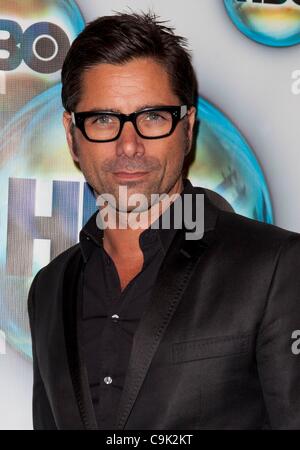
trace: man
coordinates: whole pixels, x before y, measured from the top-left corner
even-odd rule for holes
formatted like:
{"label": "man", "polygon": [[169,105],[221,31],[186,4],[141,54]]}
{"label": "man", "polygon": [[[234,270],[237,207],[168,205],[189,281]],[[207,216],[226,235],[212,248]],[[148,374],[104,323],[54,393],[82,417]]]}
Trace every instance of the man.
{"label": "man", "polygon": [[[100,203],[99,213],[94,214],[80,232],[80,242],[54,259],[36,275],[30,289],[28,303],[32,341],[34,378],[33,393],[33,423],[35,429],[283,429],[300,429],[300,358],[297,354],[295,341],[300,325],[300,234],[236,215],[224,199],[211,191],[193,185],[183,175],[184,162],[192,147],[192,139],[196,116],[196,81],[188,52],[184,47],[184,40],[149,14],[117,14],[92,21],[73,43],[62,68],[62,99],[65,109],[63,121],[72,158],[80,168]],[[181,228],[175,225],[178,201],[186,205],[190,197],[195,227],[204,219],[204,232],[196,239],[187,236],[188,228],[182,211]],[[152,194],[176,196],[166,207],[162,201],[152,201]],[[141,219],[141,227],[123,226],[131,214]],[[133,194],[142,199],[136,211],[127,201]],[[169,229],[162,227],[162,219],[172,211]],[[204,197],[204,216],[197,215],[199,200]],[[115,212],[118,224],[111,218],[105,223],[105,207],[109,213]],[[121,188],[127,188],[125,197],[121,196]]]}

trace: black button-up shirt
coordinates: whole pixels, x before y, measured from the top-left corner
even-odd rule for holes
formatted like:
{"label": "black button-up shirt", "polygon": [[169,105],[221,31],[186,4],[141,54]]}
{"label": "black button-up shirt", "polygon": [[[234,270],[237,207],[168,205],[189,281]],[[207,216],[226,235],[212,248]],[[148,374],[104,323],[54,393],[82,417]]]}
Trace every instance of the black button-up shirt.
{"label": "black button-up shirt", "polygon": [[[103,232],[96,224],[96,215],[94,214],[82,229],[80,233],[80,244],[84,260],[83,287],[80,322],[81,320],[83,355],[87,370],[91,394],[99,429],[112,429],[115,423],[117,411],[124,383],[134,335],[142,315],[147,307],[156,278],[169,246],[177,230],[171,226],[171,229],[161,228],[154,229],[150,227],[142,232],[139,237],[139,244],[144,256],[144,261],[142,269],[127,285],[121,292],[120,280],[114,262],[105,250],[102,243]],[[186,178],[181,195],[192,185]]]}

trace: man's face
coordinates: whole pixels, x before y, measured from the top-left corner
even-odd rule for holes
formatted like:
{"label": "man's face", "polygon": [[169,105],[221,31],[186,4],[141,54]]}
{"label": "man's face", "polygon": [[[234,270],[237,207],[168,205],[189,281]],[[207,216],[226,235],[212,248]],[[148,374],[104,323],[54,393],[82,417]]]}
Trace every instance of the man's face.
{"label": "man's face", "polygon": [[[63,121],[72,158],[78,163],[86,179],[97,195],[105,193],[112,194],[118,203],[119,186],[126,185],[128,195],[140,193],[145,195],[150,206],[151,194],[173,193],[178,192],[182,182],[181,176],[184,159],[191,147],[192,131],[195,119],[195,108],[191,108],[186,117],[179,122],[172,135],[159,139],[144,139],[137,134],[132,123],[126,122],[119,138],[113,142],[98,143],[90,142],[84,137],[79,129],[75,128],[74,133],[70,133],[71,118],[69,114],[64,112]],[[83,76],[81,98],[76,108],[76,112],[89,111],[93,109],[106,110],[115,110],[127,114],[140,110],[145,105],[153,106],[180,105],[180,100],[172,91],[168,75],[164,68],[151,58],[140,58],[122,65],[100,64],[86,71]],[[117,172],[147,172],[143,176],[130,179],[118,176]]]}

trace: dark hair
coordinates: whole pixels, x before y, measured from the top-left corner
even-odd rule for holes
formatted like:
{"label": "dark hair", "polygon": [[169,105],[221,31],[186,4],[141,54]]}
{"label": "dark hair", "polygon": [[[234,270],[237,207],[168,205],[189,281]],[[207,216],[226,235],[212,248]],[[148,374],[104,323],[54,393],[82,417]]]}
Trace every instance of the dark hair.
{"label": "dark hair", "polygon": [[122,64],[139,57],[151,57],[161,64],[168,73],[173,91],[184,104],[197,106],[197,83],[189,51],[186,47],[186,38],[174,34],[173,28],[161,25],[167,21],[158,21],[155,14],[150,11],[146,13],[124,13],[118,12],[114,15],[100,17],[89,23],[73,42],[65,59],[61,72],[62,88],[62,102],[65,110],[69,112],[73,111],[80,100],[82,75],[86,70],[100,63]]}

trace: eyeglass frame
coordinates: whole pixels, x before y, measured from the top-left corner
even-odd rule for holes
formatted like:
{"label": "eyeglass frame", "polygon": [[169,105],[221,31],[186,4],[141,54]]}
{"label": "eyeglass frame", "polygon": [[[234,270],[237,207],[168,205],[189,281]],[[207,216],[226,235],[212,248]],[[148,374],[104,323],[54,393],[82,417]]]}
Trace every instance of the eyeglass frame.
{"label": "eyeglass frame", "polygon": [[[87,140],[91,142],[96,142],[100,143],[107,142],[111,142],[117,140],[120,136],[122,132],[125,122],[131,122],[133,125],[138,135],[144,139],[160,139],[171,135],[174,131],[179,121],[183,119],[186,115],[188,111],[189,107],[186,105],[181,105],[177,106],[171,105],[173,106],[163,106],[147,108],[128,114],[119,113],[111,111],[93,111],[71,112],[72,122],[82,133]],[[146,112],[150,112],[153,111],[164,111],[171,112],[172,116],[172,125],[171,130],[167,133],[161,136],[153,136],[155,137],[144,136],[139,130],[136,123],[137,117],[142,114]],[[86,118],[91,117],[98,114],[102,114],[114,116],[118,117],[120,125],[119,130],[117,134],[114,138],[110,139],[102,140],[97,140],[89,138],[86,132],[84,122]]]}

